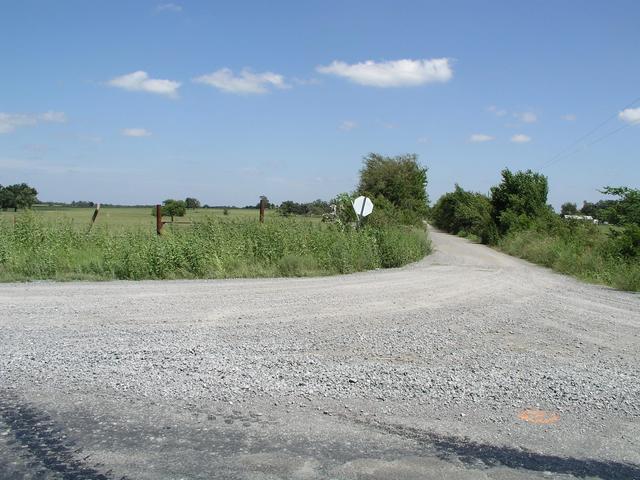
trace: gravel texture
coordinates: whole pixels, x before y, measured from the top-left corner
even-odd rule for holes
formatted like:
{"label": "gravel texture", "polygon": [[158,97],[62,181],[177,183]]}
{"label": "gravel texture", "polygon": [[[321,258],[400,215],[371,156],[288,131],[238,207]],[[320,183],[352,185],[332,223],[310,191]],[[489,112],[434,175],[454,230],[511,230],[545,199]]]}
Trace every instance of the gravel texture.
{"label": "gravel texture", "polygon": [[[292,478],[640,478],[640,296],[579,282],[458,238],[431,231],[436,252],[422,262],[400,269],[324,278],[259,280],[0,284],[0,478],[16,478]],[[560,415],[556,424],[536,425],[519,420],[518,414],[529,407]],[[80,452],[91,452],[85,466]]]}

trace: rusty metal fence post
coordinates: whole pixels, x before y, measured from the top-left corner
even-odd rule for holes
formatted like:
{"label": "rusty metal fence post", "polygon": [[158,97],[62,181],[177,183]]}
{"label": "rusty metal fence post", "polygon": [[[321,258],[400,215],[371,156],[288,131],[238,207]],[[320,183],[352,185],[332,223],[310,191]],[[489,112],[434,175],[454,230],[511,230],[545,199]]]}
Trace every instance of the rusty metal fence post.
{"label": "rusty metal fence post", "polygon": [[264,197],[261,197],[260,202],[260,212],[259,217],[260,223],[264,223],[265,211],[265,204],[266,202]]}

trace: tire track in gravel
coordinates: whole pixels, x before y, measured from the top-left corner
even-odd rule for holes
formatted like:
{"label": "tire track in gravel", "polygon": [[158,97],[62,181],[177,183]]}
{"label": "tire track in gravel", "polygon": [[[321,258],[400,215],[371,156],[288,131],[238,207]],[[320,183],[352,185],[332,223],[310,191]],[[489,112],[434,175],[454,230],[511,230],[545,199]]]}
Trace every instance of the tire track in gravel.
{"label": "tire track in gravel", "polygon": [[[15,458],[21,458],[31,473],[35,472],[35,478],[61,478],[65,480],[115,480],[110,472],[102,473],[94,466],[90,466],[87,462],[89,456],[82,458],[82,448],[66,436],[63,429],[44,412],[21,402],[11,394],[7,392],[0,391],[0,423],[8,427],[8,431],[3,432],[3,436],[10,436],[9,440],[4,442],[13,452]],[[17,467],[12,471],[3,472],[0,464],[0,473],[4,480],[8,480],[24,478],[24,472],[20,472]],[[128,480],[125,476],[119,480]]]}

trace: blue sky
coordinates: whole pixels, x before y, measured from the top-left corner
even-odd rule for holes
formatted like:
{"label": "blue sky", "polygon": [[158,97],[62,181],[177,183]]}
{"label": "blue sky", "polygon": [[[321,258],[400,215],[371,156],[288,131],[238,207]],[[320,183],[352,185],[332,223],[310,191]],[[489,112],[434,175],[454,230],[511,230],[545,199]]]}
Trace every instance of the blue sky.
{"label": "blue sky", "polygon": [[[417,153],[429,170],[429,194],[433,202],[457,182],[465,188],[485,192],[498,181],[501,168],[538,170],[550,177],[550,203],[600,199],[597,189],[607,184],[639,187],[640,101],[628,106],[640,96],[640,2],[634,1],[275,1],[270,2],[146,1],[40,1],[0,2],[0,184],[27,181],[38,188],[41,200],[90,200],[108,203],[155,203],[169,197],[197,196],[204,203],[246,205],[265,193],[272,201],[326,199],[355,187],[363,156],[371,151],[386,154]],[[604,125],[560,156],[571,144],[607,119]]]}

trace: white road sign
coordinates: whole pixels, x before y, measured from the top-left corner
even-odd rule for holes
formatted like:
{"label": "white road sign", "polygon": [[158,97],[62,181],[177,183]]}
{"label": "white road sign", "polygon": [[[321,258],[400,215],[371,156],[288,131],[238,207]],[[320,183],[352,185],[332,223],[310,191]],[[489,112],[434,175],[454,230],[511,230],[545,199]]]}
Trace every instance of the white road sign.
{"label": "white road sign", "polygon": [[367,197],[363,196],[360,196],[353,201],[353,208],[357,215],[361,217],[365,217],[372,213],[373,209],[373,204],[371,200]]}

